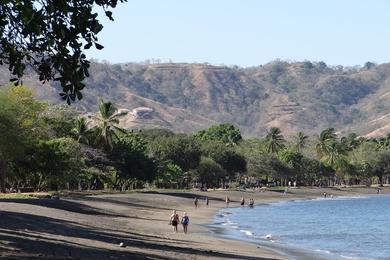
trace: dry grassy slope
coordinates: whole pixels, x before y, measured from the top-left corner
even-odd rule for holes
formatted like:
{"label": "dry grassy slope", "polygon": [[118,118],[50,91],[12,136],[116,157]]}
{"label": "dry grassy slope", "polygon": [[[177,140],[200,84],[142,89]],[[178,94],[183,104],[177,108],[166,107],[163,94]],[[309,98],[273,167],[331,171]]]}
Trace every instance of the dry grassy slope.
{"label": "dry grassy slope", "polygon": [[[292,135],[302,130],[310,134],[315,133],[326,127],[335,127],[343,133],[353,131],[361,135],[374,136],[390,133],[390,64],[377,65],[371,68],[347,69],[339,67],[331,68],[321,63],[299,62],[292,63],[282,62],[273,62],[263,66],[248,68],[229,67],[200,64],[153,64],[149,65],[131,64],[110,64],[93,63],[90,72],[91,76],[86,82],[88,87],[84,91],[84,99],[75,105],[82,111],[95,111],[100,98],[113,101],[121,107],[131,109],[141,106],[152,107],[155,111],[150,119],[136,119],[130,115],[121,120],[121,126],[130,128],[151,127],[162,127],[182,132],[192,132],[219,122],[231,122],[238,126],[246,136],[262,136],[268,128],[275,126],[281,128],[285,135]],[[60,102],[55,88],[47,84],[42,88],[35,78],[27,76],[23,82],[35,89],[39,97],[48,99],[52,102]],[[0,84],[7,83],[7,72],[0,70]]]}

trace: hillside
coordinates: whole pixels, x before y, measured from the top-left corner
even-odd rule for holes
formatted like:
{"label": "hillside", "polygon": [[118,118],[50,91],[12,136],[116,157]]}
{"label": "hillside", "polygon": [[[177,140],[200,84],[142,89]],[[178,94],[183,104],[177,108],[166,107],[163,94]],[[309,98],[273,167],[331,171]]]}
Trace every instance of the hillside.
{"label": "hillside", "polygon": [[[297,62],[292,63],[279,61],[275,61],[259,67],[245,68],[207,65],[208,64],[114,64],[92,63],[90,77],[86,82],[88,87],[83,91],[84,99],[74,105],[80,110],[86,112],[96,111],[99,99],[112,100],[120,107],[131,110],[137,107],[148,107],[154,110],[145,117],[137,117],[129,114],[120,124],[124,127],[162,127],[182,132],[192,132],[219,122],[231,122],[238,126],[246,136],[262,136],[272,126],[280,127],[285,135],[292,135],[301,130],[310,134],[316,133],[327,127],[334,127],[343,132],[355,132],[361,135],[374,136],[390,133],[390,64],[368,64],[362,68],[328,67],[325,63]],[[34,88],[38,96],[55,103],[60,102],[56,88],[46,83],[43,87],[34,77],[25,76],[24,83]],[[0,84],[8,84],[8,73],[3,68],[0,72]]]}

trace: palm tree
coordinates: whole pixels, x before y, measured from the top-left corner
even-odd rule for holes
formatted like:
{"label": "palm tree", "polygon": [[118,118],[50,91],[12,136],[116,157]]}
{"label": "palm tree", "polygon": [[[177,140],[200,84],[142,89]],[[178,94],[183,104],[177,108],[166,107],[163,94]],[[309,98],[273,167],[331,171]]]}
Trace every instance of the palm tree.
{"label": "palm tree", "polygon": [[327,145],[326,149],[326,153],[323,158],[323,161],[330,166],[335,169],[337,169],[342,163],[343,159],[344,151],[341,147],[341,144],[335,141],[333,142],[329,142]]}
{"label": "palm tree", "polygon": [[104,102],[102,99],[99,105],[99,116],[91,116],[96,120],[98,125],[97,128],[97,136],[99,143],[101,143],[105,149],[111,151],[113,147],[113,139],[118,137],[117,132],[127,132],[123,129],[118,127],[119,121],[118,117],[123,116],[123,113],[118,114],[117,109],[112,102]]}
{"label": "palm tree", "polygon": [[317,140],[315,146],[315,151],[316,149],[318,159],[320,159],[325,155],[327,154],[328,144],[333,141],[336,140],[337,134],[336,136],[335,129],[333,128],[328,128],[324,130],[323,130],[317,138]]}
{"label": "palm tree", "polygon": [[275,127],[274,127],[270,129],[270,130],[267,134],[266,138],[267,148],[267,152],[270,153],[277,153],[277,152],[285,147],[284,144],[285,140],[279,128]]}
{"label": "palm tree", "polygon": [[85,117],[79,117],[76,119],[75,126],[72,130],[76,137],[77,137],[77,141],[80,143],[89,144],[88,134],[89,134],[87,121]]}
{"label": "palm tree", "polygon": [[301,152],[305,147],[307,144],[308,136],[303,133],[304,132],[299,132],[295,138],[296,146],[296,148],[297,152]]}
{"label": "palm tree", "polygon": [[358,139],[358,135],[355,133],[351,133],[346,137],[342,137],[340,141],[341,141],[341,143],[344,147],[346,150],[351,151],[360,145],[360,144],[362,140],[360,140]]}
{"label": "palm tree", "polygon": [[345,154],[346,154],[346,150],[344,146],[340,143],[334,140],[327,143],[326,154],[323,156],[322,161],[331,167],[337,172],[341,174],[341,173],[345,172],[346,168],[347,168],[348,164]]}

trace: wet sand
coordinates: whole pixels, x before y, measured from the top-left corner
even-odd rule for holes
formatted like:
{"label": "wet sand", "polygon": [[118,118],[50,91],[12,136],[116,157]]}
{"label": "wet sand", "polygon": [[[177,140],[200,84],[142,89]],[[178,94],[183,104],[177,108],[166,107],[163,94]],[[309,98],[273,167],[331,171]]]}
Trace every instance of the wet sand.
{"label": "wet sand", "polygon": [[[239,206],[239,200],[243,196],[249,201],[250,197],[254,198],[256,205],[283,200],[314,198],[322,196],[323,192],[337,196],[356,196],[377,193],[374,188],[313,189],[305,188],[291,188],[286,196],[282,191],[243,192],[237,191],[226,191],[154,192],[101,194],[84,194],[74,193],[59,199],[0,199],[0,258],[13,259],[289,259],[288,255],[263,245],[222,238],[213,233],[207,226],[219,210],[225,207],[224,196],[229,196],[232,201],[230,207]],[[190,219],[189,233],[185,235],[179,225],[179,232],[175,234],[169,224],[169,216],[174,208],[181,216],[184,211],[188,212]],[[193,201],[194,196],[199,197],[199,206],[195,209]],[[210,206],[206,206],[204,200],[205,195],[210,198]],[[383,194],[389,194],[389,189],[383,189]],[[125,247],[120,247],[119,243],[124,243]]]}

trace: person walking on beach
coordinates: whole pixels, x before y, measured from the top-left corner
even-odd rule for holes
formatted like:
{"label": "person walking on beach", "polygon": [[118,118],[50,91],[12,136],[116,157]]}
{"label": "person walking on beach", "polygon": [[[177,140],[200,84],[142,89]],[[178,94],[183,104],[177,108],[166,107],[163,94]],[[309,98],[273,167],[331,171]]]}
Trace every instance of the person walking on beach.
{"label": "person walking on beach", "polygon": [[189,218],[186,212],[184,212],[183,215],[182,220],[181,218],[181,222],[183,226],[183,230],[185,234],[187,234],[189,221]]}
{"label": "person walking on beach", "polygon": [[245,198],[243,196],[241,199],[241,206],[244,206],[245,204]]}
{"label": "person walking on beach", "polygon": [[208,208],[209,205],[209,199],[207,195],[205,198],[205,203]]}
{"label": "person walking on beach", "polygon": [[227,195],[225,199],[226,205],[226,207],[229,207],[230,199]]}
{"label": "person walking on beach", "polygon": [[198,198],[196,197],[195,196],[194,203],[195,208],[199,207],[198,206]]}
{"label": "person walking on beach", "polygon": [[173,212],[171,216],[170,217],[170,224],[172,225],[174,233],[177,233],[177,228],[179,220],[179,216],[176,212],[176,210],[173,210]]}

